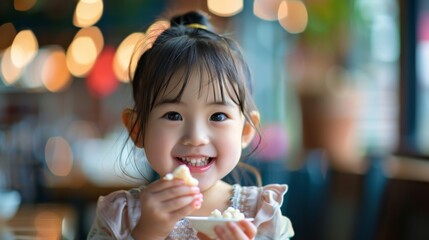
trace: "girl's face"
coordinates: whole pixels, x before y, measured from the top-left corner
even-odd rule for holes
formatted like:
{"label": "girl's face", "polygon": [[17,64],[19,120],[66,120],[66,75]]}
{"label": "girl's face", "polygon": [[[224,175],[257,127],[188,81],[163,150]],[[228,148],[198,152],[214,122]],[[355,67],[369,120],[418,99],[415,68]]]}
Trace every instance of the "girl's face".
{"label": "girl's face", "polygon": [[215,89],[217,98],[212,90],[216,84],[208,84],[207,79],[203,80],[202,89],[200,89],[200,79],[192,76],[179,101],[174,101],[179,91],[177,84],[173,82],[162,97],[158,100],[149,115],[144,138],[144,147],[147,158],[153,169],[161,176],[173,171],[179,165],[186,164],[189,168],[193,177],[198,179],[201,190],[207,189],[230,172],[237,164],[240,158],[244,141],[248,143],[253,135],[254,131],[244,130],[249,128],[238,106],[232,100],[225,91],[225,103],[220,102],[219,89]]}

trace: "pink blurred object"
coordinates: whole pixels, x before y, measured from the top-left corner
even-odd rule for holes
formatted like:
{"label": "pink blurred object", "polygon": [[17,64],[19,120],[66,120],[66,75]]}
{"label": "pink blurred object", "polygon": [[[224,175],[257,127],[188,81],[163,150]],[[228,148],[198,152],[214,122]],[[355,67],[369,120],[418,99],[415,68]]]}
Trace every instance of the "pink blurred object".
{"label": "pink blurred object", "polygon": [[429,41],[429,13],[422,13],[419,19],[419,22],[418,27],[419,25],[418,34],[418,40],[421,41]]}
{"label": "pink blurred object", "polygon": [[103,98],[108,96],[112,94],[119,86],[119,82],[116,78],[113,69],[113,61],[115,50],[113,47],[107,46],[101,53],[94,65],[92,69],[87,78],[87,84],[89,89],[93,96],[99,98]]}
{"label": "pink blurred object", "polygon": [[[274,123],[261,128],[261,133],[262,137],[260,145],[254,155],[259,159],[263,161],[269,161],[278,160],[282,158],[286,155],[288,147],[288,137],[286,129],[282,125]],[[253,149],[258,143],[260,138],[257,134],[252,144]]]}

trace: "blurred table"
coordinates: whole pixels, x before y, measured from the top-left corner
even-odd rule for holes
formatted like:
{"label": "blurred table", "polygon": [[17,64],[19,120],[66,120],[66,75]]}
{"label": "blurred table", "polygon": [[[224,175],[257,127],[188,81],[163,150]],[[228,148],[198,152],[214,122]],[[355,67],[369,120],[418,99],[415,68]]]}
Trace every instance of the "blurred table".
{"label": "blurred table", "polygon": [[25,204],[20,206],[20,208],[16,214],[12,219],[5,223],[0,231],[0,238],[5,240],[12,239],[16,240],[37,239],[53,240],[64,239],[75,239],[75,213],[72,207],[67,205],[51,204]]}

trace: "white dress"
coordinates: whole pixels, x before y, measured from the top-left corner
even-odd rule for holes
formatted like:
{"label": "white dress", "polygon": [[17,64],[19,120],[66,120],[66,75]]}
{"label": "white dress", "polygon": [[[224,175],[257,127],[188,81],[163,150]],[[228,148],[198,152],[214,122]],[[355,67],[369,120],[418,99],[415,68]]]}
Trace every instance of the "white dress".
{"label": "white dress", "polygon": [[[256,240],[262,240],[269,239],[282,240],[291,238],[294,234],[290,220],[281,214],[281,206],[283,202],[283,197],[287,190],[287,185],[274,184],[270,184],[262,187],[233,185],[233,190],[231,198],[231,206],[243,212],[246,217],[254,218],[254,223],[257,227],[257,233]],[[96,218],[88,235],[88,239],[132,239],[130,235],[132,230],[137,223],[140,216],[140,202],[139,198],[140,188],[135,188],[128,191],[122,190],[111,193],[104,197],[100,197],[97,204]],[[196,230],[192,228],[186,219],[179,220],[170,234],[166,239],[171,239],[178,240],[182,239],[191,240],[198,239]]]}

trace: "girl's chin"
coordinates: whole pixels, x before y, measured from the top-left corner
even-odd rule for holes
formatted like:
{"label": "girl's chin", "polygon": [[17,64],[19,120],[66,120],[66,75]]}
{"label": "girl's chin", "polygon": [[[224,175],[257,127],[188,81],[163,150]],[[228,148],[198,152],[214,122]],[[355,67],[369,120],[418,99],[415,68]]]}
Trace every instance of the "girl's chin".
{"label": "girl's chin", "polygon": [[[200,187],[200,192],[205,193],[203,192],[207,192],[210,188],[217,189],[215,186],[221,187],[222,189],[221,185],[225,184],[230,185],[220,180],[214,180],[212,181],[208,179],[203,179],[205,180],[200,181],[198,185],[199,189]],[[214,187],[216,188],[212,188]]]}
{"label": "girl's chin", "polygon": [[198,187],[200,188],[200,192],[204,192],[209,189],[213,186],[215,185],[215,183],[211,183],[203,181],[204,182],[199,182]]}

